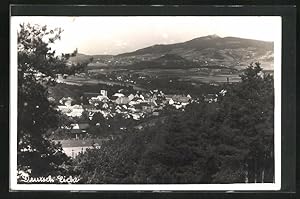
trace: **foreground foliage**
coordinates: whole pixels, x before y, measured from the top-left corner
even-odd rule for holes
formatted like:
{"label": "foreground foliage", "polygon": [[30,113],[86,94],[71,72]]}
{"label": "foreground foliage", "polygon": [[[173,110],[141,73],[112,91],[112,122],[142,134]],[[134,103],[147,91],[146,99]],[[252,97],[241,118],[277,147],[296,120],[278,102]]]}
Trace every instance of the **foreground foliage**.
{"label": "foreground foliage", "polygon": [[42,176],[64,174],[69,170],[70,160],[64,153],[60,145],[53,142],[49,139],[49,132],[58,127],[60,121],[59,114],[55,109],[53,104],[48,100],[48,87],[56,84],[56,74],[72,74],[77,71],[83,70],[85,65],[66,65],[70,56],[74,56],[76,52],[69,54],[64,54],[59,57],[55,55],[55,51],[49,45],[60,39],[61,29],[48,30],[46,26],[33,25],[27,24],[20,24],[20,28],[18,32],[18,123],[17,140],[18,144],[17,153],[18,171],[29,174],[31,176]]}

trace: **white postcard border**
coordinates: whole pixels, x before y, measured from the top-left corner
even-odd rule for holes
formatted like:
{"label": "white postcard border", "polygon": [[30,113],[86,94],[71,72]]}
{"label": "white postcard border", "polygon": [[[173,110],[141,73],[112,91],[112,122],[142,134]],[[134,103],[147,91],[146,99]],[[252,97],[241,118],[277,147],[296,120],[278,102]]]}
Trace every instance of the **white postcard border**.
{"label": "white postcard border", "polygon": [[282,37],[282,21],[280,16],[271,16],[277,18],[281,30],[274,30],[274,34],[277,34],[278,42],[274,42],[274,85],[275,89],[274,96],[275,100],[274,105],[274,145],[275,167],[275,183],[259,183],[227,184],[18,184],[17,181],[17,109],[17,96],[18,98],[17,89],[18,84],[17,63],[17,33],[16,29],[19,25],[15,15],[14,17],[10,17],[10,101],[9,105],[10,111],[10,130],[9,134],[10,158],[10,191],[27,190],[63,190],[76,191],[83,190],[90,191],[94,190],[105,191],[157,191],[161,190],[168,191],[206,191],[204,190],[213,191],[257,191],[280,190],[281,186],[281,78],[281,59],[282,43],[281,45]]}

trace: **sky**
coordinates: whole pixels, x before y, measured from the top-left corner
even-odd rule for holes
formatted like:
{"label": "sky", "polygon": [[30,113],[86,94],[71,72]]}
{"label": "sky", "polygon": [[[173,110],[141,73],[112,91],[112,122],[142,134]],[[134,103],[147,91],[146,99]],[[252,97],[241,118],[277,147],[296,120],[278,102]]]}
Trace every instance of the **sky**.
{"label": "sky", "polygon": [[23,23],[46,25],[50,28],[60,27],[64,30],[61,36],[61,40],[55,43],[52,47],[59,53],[67,53],[72,52],[77,48],[79,53],[92,55],[101,54],[107,54],[114,55],[122,53],[129,52],[156,44],[169,44],[187,41],[198,37],[216,34],[221,37],[229,36],[267,41],[281,42],[281,18],[277,16],[216,16],[212,17],[198,16],[146,16],[106,17],[102,16],[90,17],[49,17],[33,16],[27,17],[19,16],[15,16],[11,18],[16,26],[11,29],[17,31],[18,27],[16,24]]}

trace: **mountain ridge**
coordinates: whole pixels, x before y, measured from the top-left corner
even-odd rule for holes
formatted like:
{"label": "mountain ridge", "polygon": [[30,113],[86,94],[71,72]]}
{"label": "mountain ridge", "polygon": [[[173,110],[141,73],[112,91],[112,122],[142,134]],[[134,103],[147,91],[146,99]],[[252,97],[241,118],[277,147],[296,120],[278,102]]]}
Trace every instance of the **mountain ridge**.
{"label": "mountain ridge", "polygon": [[[193,46],[194,47],[200,44],[197,42],[208,42],[206,41],[217,42],[223,40],[227,40],[227,43],[224,44],[229,44],[228,43],[228,42],[232,44],[232,42],[237,42],[237,40],[239,40],[247,43],[242,46],[244,47],[245,45],[249,46],[253,46],[248,44],[253,43],[259,44],[257,43],[260,43],[264,45],[259,45],[257,46],[269,45],[273,45],[274,42],[257,40],[251,39],[242,38],[238,37],[230,37],[232,36],[226,37],[220,37],[217,35],[206,35],[208,36],[199,37],[183,42],[176,43],[170,44],[157,44],[153,45],[143,48],[130,52],[122,53],[114,56],[127,56],[131,54],[134,54],[145,51],[147,49],[148,51],[148,49],[153,51],[154,48],[165,48],[172,47],[174,48],[179,47],[183,45],[185,47],[189,47]],[[207,45],[204,47],[211,47],[214,45],[209,46]],[[226,47],[227,46],[223,45],[222,47]],[[209,43],[207,44],[211,44],[213,43]],[[238,45],[235,46],[238,47]]]}
{"label": "mountain ridge", "polygon": [[[205,36],[199,37],[183,42],[170,44],[156,44],[130,52],[123,53],[116,55],[86,55],[94,58],[98,62],[105,62],[105,64],[113,66],[121,66],[123,67],[135,65],[137,67],[136,63],[149,65],[151,63],[145,63],[148,61],[154,60],[167,54],[177,55],[187,60],[202,66],[217,66],[238,69],[243,69],[252,62],[261,62],[266,69],[273,69],[274,51],[274,42],[234,37],[221,37],[217,35],[209,35]],[[165,66],[161,65],[162,69]]]}

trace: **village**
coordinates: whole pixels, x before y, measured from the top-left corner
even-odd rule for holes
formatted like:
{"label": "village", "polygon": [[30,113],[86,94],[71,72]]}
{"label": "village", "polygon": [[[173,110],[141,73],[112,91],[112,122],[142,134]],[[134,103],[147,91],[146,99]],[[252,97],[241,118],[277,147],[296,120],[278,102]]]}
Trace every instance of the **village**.
{"label": "village", "polygon": [[[108,95],[108,91],[104,89],[99,89],[100,92],[96,93],[88,92],[83,92],[83,96],[81,96],[82,101],[80,103],[76,103],[71,97],[64,97],[59,100],[59,104],[56,109],[69,118],[82,118],[84,113],[88,115],[88,120],[76,123],[72,123],[69,127],[63,126],[59,129],[66,133],[63,134],[69,134],[66,138],[57,140],[56,141],[61,143],[65,153],[71,157],[75,157],[80,153],[84,153],[86,149],[95,147],[100,148],[103,141],[107,141],[114,138],[113,134],[105,138],[91,137],[89,130],[91,126],[89,121],[92,121],[97,114],[101,114],[107,121],[116,118],[120,118],[126,121],[134,121],[136,125],[140,121],[147,121],[148,118],[154,118],[160,116],[164,109],[168,107],[178,111],[184,111],[186,106],[196,100],[191,97],[191,95],[168,95],[157,89],[148,91],[148,92],[135,91],[135,93],[126,94],[125,90],[123,89],[118,90],[118,92]],[[102,123],[104,121],[97,121],[95,124],[96,127],[104,127]],[[128,128],[125,126],[120,126],[118,130],[120,131],[124,131]],[[144,125],[137,125],[133,127],[138,130],[142,129]],[[110,128],[110,124],[106,127]]]}
{"label": "village", "polygon": [[148,93],[143,93],[143,94],[138,91],[135,93],[127,96],[123,94],[121,89],[118,93],[115,93],[110,97],[107,96],[107,90],[100,90],[100,93],[91,93],[85,92],[83,97],[87,97],[89,104],[85,105],[83,103],[79,104],[72,104],[73,99],[69,97],[64,97],[59,100],[60,105],[57,106],[57,109],[67,116],[74,117],[80,117],[84,111],[88,112],[90,120],[92,120],[94,114],[98,112],[102,114],[106,118],[113,117],[119,114],[121,114],[124,118],[129,119],[139,120],[142,118],[148,117],[152,115],[154,116],[158,116],[160,111],[167,105],[170,105],[177,109],[183,110],[184,112],[184,107],[194,101],[190,95],[185,96],[183,95],[166,95],[161,91],[157,90],[153,90]]}
{"label": "village", "polygon": [[[63,139],[57,139],[56,141],[61,143],[66,154],[71,157],[76,157],[79,153],[84,153],[86,149],[92,148],[96,148],[100,149],[103,142],[116,138],[115,135],[108,135],[105,137],[93,137],[89,131],[91,128],[90,121],[96,120],[95,127],[105,129],[105,124],[107,130],[114,131],[108,121],[111,120],[116,123],[123,123],[120,121],[133,121],[135,130],[141,130],[146,126],[154,125],[153,122],[148,122],[154,118],[162,115],[166,110],[170,111],[185,111],[186,105],[193,103],[199,103],[199,98],[194,98],[189,94],[186,95],[166,94],[157,89],[147,91],[136,91],[130,94],[123,89],[118,90],[118,92],[108,95],[108,91],[104,89],[100,89],[100,92],[96,93],[90,92],[83,92],[82,100],[80,104],[75,102],[75,100],[70,97],[64,97],[60,99],[57,108],[62,114],[70,118],[82,118],[84,114],[88,115],[88,120],[76,123],[72,123],[69,127],[64,126],[60,127],[66,137]],[[203,98],[206,103],[213,103],[217,102],[219,96],[224,96],[228,90],[223,89],[217,94],[209,94]],[[126,132],[128,127],[125,125],[117,125],[118,127],[117,131],[122,132]],[[105,120],[100,121],[95,117],[97,114],[102,116]]]}

